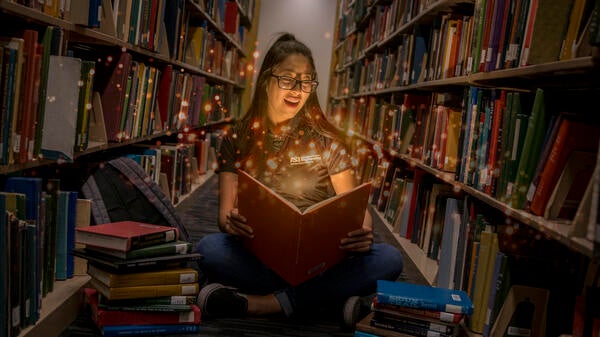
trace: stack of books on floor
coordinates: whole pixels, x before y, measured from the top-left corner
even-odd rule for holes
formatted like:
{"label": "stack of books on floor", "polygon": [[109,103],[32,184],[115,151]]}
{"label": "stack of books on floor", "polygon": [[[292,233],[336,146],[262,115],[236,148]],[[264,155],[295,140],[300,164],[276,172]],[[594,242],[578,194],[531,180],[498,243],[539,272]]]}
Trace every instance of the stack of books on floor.
{"label": "stack of books on floor", "polygon": [[130,221],[122,221],[80,228],[76,228],[76,242],[81,246],[73,250],[73,255],[86,259],[88,263],[87,273],[91,276],[90,287],[84,289],[86,301],[89,306],[93,321],[105,337],[114,336],[152,336],[170,334],[198,333],[201,316],[196,300],[199,290],[198,273],[191,263],[199,260],[202,256],[193,252],[193,243],[181,240],[177,228]]}
{"label": "stack of books on floor", "polygon": [[430,336],[443,337],[455,337],[459,335],[461,321],[473,313],[473,303],[464,291],[448,289],[410,283],[379,280],[377,284],[377,292],[371,307],[371,312],[356,325],[355,337],[371,337],[375,336],[388,337]]}

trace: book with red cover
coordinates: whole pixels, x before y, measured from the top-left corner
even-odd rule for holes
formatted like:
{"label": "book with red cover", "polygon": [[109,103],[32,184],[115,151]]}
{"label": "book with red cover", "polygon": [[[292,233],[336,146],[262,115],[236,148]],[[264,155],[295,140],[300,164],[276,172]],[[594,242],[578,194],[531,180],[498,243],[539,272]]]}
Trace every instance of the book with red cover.
{"label": "book with red cover", "polygon": [[239,170],[238,179],[238,206],[240,214],[246,217],[248,225],[253,228],[254,238],[245,240],[246,246],[264,263],[292,285],[297,285],[327,270],[345,257],[345,252],[340,247],[340,240],[350,232],[362,228],[371,188],[371,182],[364,183],[349,191],[315,204],[303,211],[245,172]]}
{"label": "book with red cover", "polygon": [[555,139],[553,143],[546,146],[552,146],[547,159],[542,171],[533,196],[530,207],[530,211],[537,215],[543,215],[548,201],[568,157],[574,150],[589,151],[595,151],[598,146],[598,141],[600,137],[599,127],[583,121],[572,120],[567,117],[562,119]]}
{"label": "book with red cover", "polygon": [[163,324],[200,324],[201,313],[198,306],[194,304],[191,305],[192,310],[180,312],[174,311],[165,311],[161,312],[147,311],[106,310],[98,307],[98,290],[91,288],[84,288],[87,303],[91,309],[92,319],[98,327],[121,325]]}
{"label": "book with red cover", "polygon": [[390,316],[412,316],[427,319],[437,320],[441,322],[452,323],[457,324],[461,322],[465,316],[465,314],[436,310],[429,310],[404,306],[400,306],[388,304],[379,303],[375,296],[371,308],[373,312],[380,312]]}
{"label": "book with red cover", "polygon": [[113,60],[112,65],[108,60],[103,67],[99,67],[100,71],[105,71],[110,73],[108,82],[102,90],[101,94],[102,110],[103,110],[107,136],[110,141],[121,141],[121,121],[123,113],[123,105],[126,93],[127,79],[130,73],[132,60],[132,55],[124,51],[117,60]]}
{"label": "book with red cover", "polygon": [[146,247],[155,244],[174,241],[179,237],[178,229],[174,227],[151,224],[134,221],[119,221],[92,226],[76,228],[76,243],[87,244],[99,247],[104,247],[121,251],[128,251],[132,249]]}
{"label": "book with red cover", "polygon": [[24,163],[33,158],[33,139],[35,135],[35,122],[37,119],[37,110],[36,83],[36,74],[39,73],[36,69],[41,65],[39,62],[39,56],[37,47],[38,43],[38,32],[35,30],[28,29],[23,32],[24,47],[23,50],[25,59],[24,68],[23,86],[24,90],[23,94],[20,98],[21,102],[20,104],[21,108],[20,113],[22,114],[21,123],[18,127],[20,134],[20,141],[17,162]]}
{"label": "book with red cover", "polygon": [[238,6],[237,2],[233,1],[227,1],[225,4],[225,12],[224,29],[225,33],[234,34],[237,32],[237,27],[239,26],[238,13]]}

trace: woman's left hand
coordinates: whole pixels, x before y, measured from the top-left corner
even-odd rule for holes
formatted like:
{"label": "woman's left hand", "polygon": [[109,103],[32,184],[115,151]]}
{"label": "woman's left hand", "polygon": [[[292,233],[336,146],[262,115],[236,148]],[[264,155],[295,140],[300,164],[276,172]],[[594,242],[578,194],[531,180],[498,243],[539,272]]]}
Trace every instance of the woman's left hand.
{"label": "woman's left hand", "polygon": [[340,243],[340,248],[352,252],[367,252],[370,250],[374,240],[372,229],[365,226],[365,227],[348,233],[347,237],[342,239]]}

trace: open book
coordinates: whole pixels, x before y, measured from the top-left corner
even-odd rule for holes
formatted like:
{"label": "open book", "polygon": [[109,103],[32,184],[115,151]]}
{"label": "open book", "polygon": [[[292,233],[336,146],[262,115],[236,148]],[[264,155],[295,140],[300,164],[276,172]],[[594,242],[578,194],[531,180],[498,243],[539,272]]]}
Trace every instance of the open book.
{"label": "open book", "polygon": [[317,275],[333,266],[345,256],[345,251],[339,248],[341,239],[351,231],[361,229],[371,189],[371,183],[364,183],[351,190],[315,204],[301,212],[296,206],[245,172],[239,170],[238,179],[238,205],[239,213],[247,218],[247,224],[254,229],[254,239],[245,239],[246,246],[265,264],[277,273],[290,284],[297,285]]}

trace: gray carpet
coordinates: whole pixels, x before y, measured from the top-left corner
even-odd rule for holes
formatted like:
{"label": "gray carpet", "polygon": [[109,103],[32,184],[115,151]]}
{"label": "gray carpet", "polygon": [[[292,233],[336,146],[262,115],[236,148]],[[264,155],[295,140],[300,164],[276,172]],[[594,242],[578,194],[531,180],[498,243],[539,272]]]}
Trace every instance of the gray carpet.
{"label": "gray carpet", "polygon": [[[203,319],[199,333],[195,335],[180,335],[187,336],[210,337],[215,336],[238,337],[256,337],[260,336],[271,337],[350,337],[354,335],[353,331],[346,331],[342,329],[336,313],[323,313],[316,317],[292,320],[279,317],[268,317],[237,319]],[[206,234],[218,231],[217,223],[218,195],[218,177],[213,175],[198,189],[185,199],[177,206],[177,210],[193,241],[196,242]],[[88,312],[84,311],[69,328],[64,331],[61,337],[82,336],[99,336],[98,330],[94,327]],[[425,283],[425,280],[413,263],[405,256],[405,265],[400,280],[416,283]],[[384,224],[380,222],[379,217],[374,216],[374,221],[375,240],[379,242],[389,242],[399,247],[397,242],[389,232]]]}

